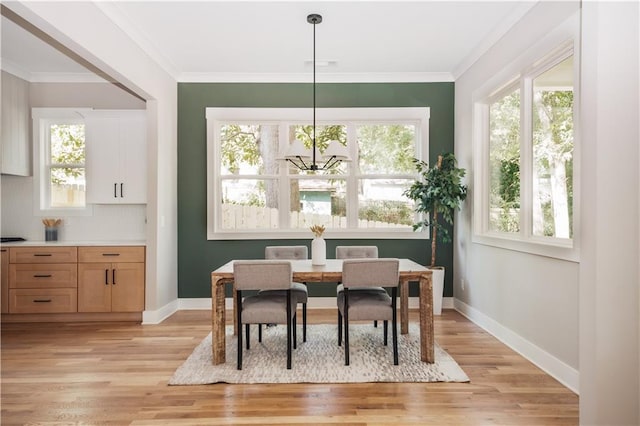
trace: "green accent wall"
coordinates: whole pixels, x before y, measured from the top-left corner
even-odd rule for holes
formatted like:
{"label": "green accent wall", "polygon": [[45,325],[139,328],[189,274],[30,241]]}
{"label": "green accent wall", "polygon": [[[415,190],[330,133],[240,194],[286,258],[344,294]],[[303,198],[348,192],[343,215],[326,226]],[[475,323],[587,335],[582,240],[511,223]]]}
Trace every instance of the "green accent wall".
{"label": "green accent wall", "polygon": [[[247,240],[207,241],[207,210],[206,129],[205,108],[213,107],[311,107],[312,85],[308,83],[178,83],[178,294],[180,298],[194,298],[211,297],[210,272],[232,259],[259,259],[264,257],[264,248],[268,245],[306,245],[310,248],[311,238],[294,240]],[[323,83],[317,85],[317,107],[430,107],[429,163],[433,162],[439,153],[454,151],[454,82],[438,83]],[[430,240],[348,239],[328,239],[327,244],[327,256],[333,258],[336,245],[378,245],[380,257],[409,258],[424,265],[428,264],[430,257]],[[452,296],[453,245],[439,244],[437,263],[447,268],[444,296]],[[335,286],[318,283],[309,285],[310,296],[335,296]],[[417,296],[417,286],[413,283],[409,294]]]}

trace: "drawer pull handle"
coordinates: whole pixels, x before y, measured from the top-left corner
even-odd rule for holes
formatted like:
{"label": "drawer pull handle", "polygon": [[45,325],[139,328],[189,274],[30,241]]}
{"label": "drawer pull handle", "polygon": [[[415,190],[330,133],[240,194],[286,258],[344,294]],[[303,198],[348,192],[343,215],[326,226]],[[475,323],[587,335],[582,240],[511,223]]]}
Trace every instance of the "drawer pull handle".
{"label": "drawer pull handle", "polygon": [[50,257],[53,255],[50,253],[36,253],[32,256],[39,257]]}
{"label": "drawer pull handle", "polygon": [[118,256],[121,254],[119,253],[104,253],[101,255],[106,256]]}
{"label": "drawer pull handle", "polygon": [[32,276],[35,278],[48,278],[52,277],[52,274],[36,274]]}
{"label": "drawer pull handle", "polygon": [[36,303],[49,303],[53,301],[50,299],[34,299],[33,302]]}

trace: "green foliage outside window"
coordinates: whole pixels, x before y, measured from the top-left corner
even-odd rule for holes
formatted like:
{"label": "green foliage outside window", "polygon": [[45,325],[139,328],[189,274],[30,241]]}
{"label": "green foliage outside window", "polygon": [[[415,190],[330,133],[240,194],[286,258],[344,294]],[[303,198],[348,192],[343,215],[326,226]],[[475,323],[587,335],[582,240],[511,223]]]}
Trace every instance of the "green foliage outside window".
{"label": "green foliage outside window", "polygon": [[85,132],[84,125],[78,124],[54,124],[50,126],[50,137],[51,181],[52,183],[62,185],[67,183],[74,178],[78,178],[82,177],[84,173],[85,153]]}

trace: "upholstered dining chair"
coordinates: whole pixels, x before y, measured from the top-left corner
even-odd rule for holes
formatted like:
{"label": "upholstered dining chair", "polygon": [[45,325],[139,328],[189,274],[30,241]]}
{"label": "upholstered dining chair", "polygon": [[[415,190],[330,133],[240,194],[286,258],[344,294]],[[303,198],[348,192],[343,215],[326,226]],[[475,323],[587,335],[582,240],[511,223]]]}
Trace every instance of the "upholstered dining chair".
{"label": "upholstered dining chair", "polygon": [[[378,258],[378,246],[336,246],[336,259],[353,259],[374,258]],[[352,291],[386,292],[382,287],[373,287],[369,286],[356,289],[352,289]],[[337,295],[338,297],[343,290],[343,286],[340,282],[337,287]],[[338,312],[338,324],[341,328],[342,320],[340,312]],[[377,321],[374,321],[374,327],[377,327]],[[340,345],[341,341],[339,340],[338,344]],[[341,333],[339,329],[339,337]]]}
{"label": "upholstered dining chair", "polygon": [[[344,260],[342,268],[342,279],[343,291],[338,295],[337,300],[338,309],[344,319],[344,331],[345,365],[349,365],[349,321],[374,320],[384,320],[384,345],[387,345],[388,320],[392,321],[393,363],[398,366],[397,319],[397,290],[399,282],[399,259],[373,259],[350,259]],[[360,288],[364,288],[372,285],[391,289],[391,297],[387,292],[351,291]],[[339,327],[339,343],[341,340],[341,327]]]}
{"label": "upholstered dining chair", "polygon": [[[265,249],[265,259],[282,260],[303,260],[308,259],[308,250],[307,246],[267,246]],[[306,283],[300,283],[294,282],[291,289],[292,297],[295,305],[300,304],[302,305],[303,338],[303,342],[306,342],[307,338],[307,311],[308,291]],[[283,292],[280,290],[262,290],[261,293],[268,292]],[[261,341],[261,334],[262,330],[260,324],[258,329],[259,335],[259,341]]]}
{"label": "upholstered dining chair", "polygon": [[[235,261],[233,265],[234,281],[236,292],[236,303],[235,310],[237,317],[238,330],[237,337],[237,369],[242,370],[243,338],[242,325],[245,324],[246,344],[250,350],[250,342],[249,325],[267,323],[287,325],[287,369],[291,369],[292,359],[292,342],[295,337],[295,322],[296,306],[292,299],[292,267],[290,261],[262,260],[247,260],[245,261]],[[245,290],[258,290],[258,293],[242,298]],[[279,290],[279,293],[260,293],[259,290]]]}

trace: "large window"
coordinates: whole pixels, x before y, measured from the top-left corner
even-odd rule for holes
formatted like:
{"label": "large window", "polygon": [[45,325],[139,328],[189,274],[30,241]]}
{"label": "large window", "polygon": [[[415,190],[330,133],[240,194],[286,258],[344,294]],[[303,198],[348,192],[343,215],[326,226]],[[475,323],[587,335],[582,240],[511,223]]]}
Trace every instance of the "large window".
{"label": "large window", "polygon": [[574,161],[575,137],[574,133],[575,89],[574,53],[572,45],[566,45],[545,58],[537,58],[523,68],[517,78],[513,78],[475,104],[475,128],[477,141],[476,188],[474,228],[476,236],[569,248],[573,247],[575,166]]}
{"label": "large window", "polygon": [[34,187],[37,198],[35,208],[36,214],[63,213],[68,215],[88,213],[85,197],[86,190],[85,169],[85,127],[81,110],[61,108],[34,108],[32,112],[34,123],[34,168],[35,172]]}
{"label": "large window", "polygon": [[288,145],[297,139],[308,147],[312,146],[313,128],[310,123],[311,109],[207,108],[208,168],[208,233],[210,239],[309,237],[311,225],[325,225],[327,233],[347,237],[374,238],[424,238],[425,234],[413,233],[412,224],[416,221],[413,202],[402,194],[417,176],[411,158],[427,158],[429,108],[319,109],[316,129],[317,163],[331,140],[337,140],[349,149],[352,161],[339,163],[327,170],[317,171],[302,171],[281,159]]}

